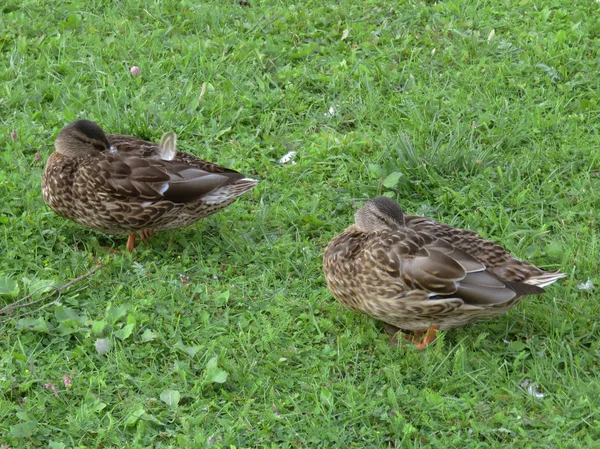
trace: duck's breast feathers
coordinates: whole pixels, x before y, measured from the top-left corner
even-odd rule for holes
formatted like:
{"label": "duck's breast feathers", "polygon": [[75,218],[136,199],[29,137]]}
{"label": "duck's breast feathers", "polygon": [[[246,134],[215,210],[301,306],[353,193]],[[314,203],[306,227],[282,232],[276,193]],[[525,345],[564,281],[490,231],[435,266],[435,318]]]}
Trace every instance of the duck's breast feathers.
{"label": "duck's breast feathers", "polygon": [[108,198],[112,198],[120,200],[138,200],[146,202],[155,202],[164,200],[176,203],[185,203],[198,200],[220,188],[243,178],[240,173],[212,173],[182,162],[134,157],[126,157],[118,153],[108,153],[102,158],[92,159],[83,164],[80,170],[80,176],[93,180],[98,189]]}
{"label": "duck's breast feathers", "polygon": [[332,267],[336,264],[349,262],[351,263],[355,261],[355,259],[363,253],[363,246],[368,240],[368,236],[359,230],[355,226],[351,226],[340,234],[336,236],[330,241],[323,254],[324,267]]}

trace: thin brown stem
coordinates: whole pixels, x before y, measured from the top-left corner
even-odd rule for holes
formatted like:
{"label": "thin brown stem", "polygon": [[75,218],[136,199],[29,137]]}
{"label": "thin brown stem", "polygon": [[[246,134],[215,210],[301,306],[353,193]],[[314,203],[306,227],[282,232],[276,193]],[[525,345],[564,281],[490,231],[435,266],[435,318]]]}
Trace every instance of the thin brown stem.
{"label": "thin brown stem", "polygon": [[39,310],[57,302],[62,292],[73,285],[91,276],[98,271],[105,265],[99,264],[84,274],[58,287],[50,286],[44,286],[37,289],[27,295],[8,305],[0,309],[0,316],[5,315],[16,309],[26,308],[35,305],[48,299],[49,294],[45,294],[41,298],[31,301],[31,298],[38,292],[43,289],[52,289],[53,291],[48,293],[58,293],[59,297],[53,301],[33,311],[25,313],[18,316],[24,316]]}

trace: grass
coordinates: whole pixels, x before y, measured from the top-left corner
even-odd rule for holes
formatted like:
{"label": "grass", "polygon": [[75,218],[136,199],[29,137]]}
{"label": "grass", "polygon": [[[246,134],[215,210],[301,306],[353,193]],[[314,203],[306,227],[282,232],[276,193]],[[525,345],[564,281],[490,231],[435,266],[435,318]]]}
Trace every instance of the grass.
{"label": "grass", "polygon": [[[577,288],[588,279],[598,288],[600,206],[599,3],[560,0],[407,2],[379,0],[298,3],[252,0],[249,8],[232,1],[213,2],[125,0],[121,2],[6,0],[0,8],[0,223],[0,307],[45,285],[62,285],[88,271],[101,259],[105,267],[63,292],[58,303],[31,315],[4,323],[0,335],[0,447],[68,448],[335,447],[591,448],[600,440],[600,308],[596,291]],[[330,297],[320,270],[321,254],[328,241],[348,225],[357,206],[380,191],[397,199],[405,210],[478,231],[539,266],[568,273],[542,297],[529,298],[504,317],[445,332],[432,347],[420,353],[409,347],[390,348],[378,322],[345,310]],[[158,140],[165,131],[176,130],[180,148],[262,179],[260,185],[229,208],[189,228],[160,234],[127,255],[123,239],[99,234],[56,216],[43,204],[39,181],[55,135],[67,122],[80,117],[96,120],[104,129]],[[296,151],[295,164],[277,163],[288,151]],[[141,68],[141,77],[129,74],[133,65]]]}

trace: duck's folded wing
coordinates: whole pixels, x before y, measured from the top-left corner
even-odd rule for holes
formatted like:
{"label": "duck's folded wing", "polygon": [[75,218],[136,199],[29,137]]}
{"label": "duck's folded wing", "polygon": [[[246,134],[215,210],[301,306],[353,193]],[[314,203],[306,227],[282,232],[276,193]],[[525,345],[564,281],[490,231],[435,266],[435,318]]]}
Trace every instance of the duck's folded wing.
{"label": "duck's folded wing", "polygon": [[196,167],[192,167],[187,164],[178,162],[132,157],[125,158],[114,155],[98,162],[98,177],[101,184],[101,188],[106,194],[123,199],[136,199],[142,201],[155,201],[166,200],[178,203],[184,203],[196,200],[231,182],[239,176],[234,177],[226,173],[211,173]]}
{"label": "duck's folded wing", "polygon": [[521,295],[543,293],[542,289],[534,286],[519,284],[500,280],[481,263],[467,253],[442,240],[427,235],[410,232],[405,232],[399,242],[389,246],[386,252],[378,257],[380,263],[388,267],[388,272],[395,271],[397,275],[409,289],[425,291],[430,299],[459,298],[467,304],[478,306],[501,304]]}

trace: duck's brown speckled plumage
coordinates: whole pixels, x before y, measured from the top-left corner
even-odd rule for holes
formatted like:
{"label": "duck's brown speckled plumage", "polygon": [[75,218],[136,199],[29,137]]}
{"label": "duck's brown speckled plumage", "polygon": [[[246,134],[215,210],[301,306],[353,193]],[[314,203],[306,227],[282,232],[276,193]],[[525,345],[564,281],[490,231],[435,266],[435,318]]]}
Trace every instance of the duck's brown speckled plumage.
{"label": "duck's brown speckled plumage", "polygon": [[329,289],[334,297],[349,309],[366,314],[400,329],[422,331],[434,327],[444,330],[478,320],[498,316],[514,306],[525,295],[543,293],[543,287],[564,276],[558,272],[547,272],[514,257],[499,245],[484,239],[475,232],[451,227],[424,217],[406,216],[394,201],[384,197],[378,197],[371,200],[357,212],[356,223],[334,238],[326,248],[323,258],[323,267]]}
{"label": "duck's brown speckled plumage", "polygon": [[144,231],[158,231],[186,226],[231,204],[240,195],[258,183],[237,172],[200,159],[189,154],[175,150],[175,136],[171,133],[166,134],[160,144],[145,141],[134,137],[122,135],[105,135],[101,128],[92,122],[80,120],[64,128],[57,138],[57,151],[50,156],[43,176],[42,185],[44,200],[57,214],[99,231],[111,234],[132,234]]}

